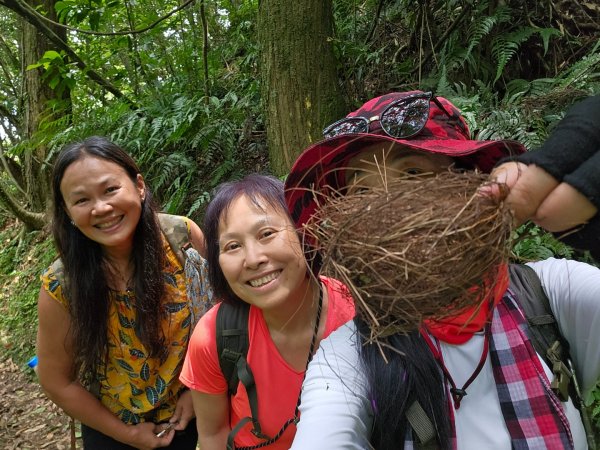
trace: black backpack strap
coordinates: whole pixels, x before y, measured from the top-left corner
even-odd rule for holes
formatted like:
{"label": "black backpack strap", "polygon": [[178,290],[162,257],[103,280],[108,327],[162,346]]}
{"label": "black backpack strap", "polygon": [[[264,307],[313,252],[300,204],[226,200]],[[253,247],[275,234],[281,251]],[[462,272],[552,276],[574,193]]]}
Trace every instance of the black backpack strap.
{"label": "black backpack strap", "polygon": [[553,362],[548,359],[547,351],[558,340],[565,351],[564,354],[568,355],[568,343],[563,339],[552,311],[550,307],[550,302],[543,289],[539,278],[534,270],[530,266],[519,264],[513,264],[509,265],[510,288],[516,296],[530,327],[531,341],[538,354],[542,356],[547,364],[551,367]]}
{"label": "black backpack strap", "polygon": [[247,422],[251,421],[253,425],[252,433],[259,438],[269,440],[269,436],[263,434],[258,419],[258,399],[253,375],[246,359],[249,345],[248,324],[250,305],[245,303],[231,304],[222,302],[217,313],[216,326],[217,352],[222,373],[228,384],[228,393],[230,397],[236,394],[239,381],[243,384],[248,395],[251,417],[243,418],[229,433],[227,445],[228,450],[234,450],[234,437]]}
{"label": "black backpack strap", "polygon": [[569,345],[562,335],[550,306],[549,300],[542,288],[540,280],[535,271],[530,266],[515,264],[511,264],[509,268],[510,282],[510,288],[516,296],[519,303],[529,323],[530,339],[537,353],[543,357],[546,363],[552,370],[555,376],[551,386],[561,401],[566,401],[570,394],[575,406],[579,409],[586,434],[589,450],[596,450],[595,435],[588,411],[583,400],[569,352]]}
{"label": "black backpack strap", "polygon": [[573,375],[568,363],[569,357],[569,345],[560,333],[557,323],[550,307],[549,300],[543,289],[539,278],[534,270],[529,266],[517,264],[509,265],[510,287],[520,305],[529,324],[531,342],[537,352],[551,369],[556,376],[552,384],[552,388],[562,402],[569,398],[569,389]]}
{"label": "black backpack strap", "polygon": [[240,359],[245,361],[249,345],[248,328],[249,304],[231,304],[222,302],[217,313],[216,326],[217,352],[219,356],[220,367],[225,379],[228,381],[228,393],[232,396],[236,394],[238,383],[241,379],[238,375],[237,366]]}

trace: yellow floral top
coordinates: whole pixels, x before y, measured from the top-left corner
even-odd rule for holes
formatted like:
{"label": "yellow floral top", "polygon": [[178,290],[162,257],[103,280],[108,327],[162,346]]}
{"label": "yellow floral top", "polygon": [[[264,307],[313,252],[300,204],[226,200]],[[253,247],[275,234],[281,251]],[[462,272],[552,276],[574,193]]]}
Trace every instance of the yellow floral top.
{"label": "yellow floral top", "polygon": [[[173,414],[179,394],[184,387],[179,380],[179,374],[182,366],[193,324],[186,292],[186,284],[184,270],[163,235],[167,261],[163,274],[166,282],[166,306],[167,314],[162,323],[166,344],[170,349],[167,359],[162,365],[157,358],[148,358],[146,350],[135,332],[136,313],[133,307],[134,292],[111,292],[110,297],[108,336],[108,360],[99,366],[97,376],[100,385],[99,400],[125,423],[135,424],[146,421],[160,422],[168,420]],[[59,280],[56,276],[56,271],[62,270],[62,264],[58,260],[41,275],[43,286],[50,295],[68,309],[68,301],[63,295]]]}

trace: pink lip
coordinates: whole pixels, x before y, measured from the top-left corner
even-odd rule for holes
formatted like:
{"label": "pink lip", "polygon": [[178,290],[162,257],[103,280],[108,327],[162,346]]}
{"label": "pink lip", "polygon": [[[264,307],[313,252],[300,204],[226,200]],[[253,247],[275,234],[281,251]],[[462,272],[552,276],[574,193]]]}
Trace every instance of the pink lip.
{"label": "pink lip", "polygon": [[[101,231],[108,231],[113,230],[113,229],[121,224],[124,218],[124,216],[116,216],[118,217],[113,217],[109,220],[104,220],[95,224],[93,226]],[[103,227],[104,225],[110,223],[111,223],[111,225],[107,227]]]}

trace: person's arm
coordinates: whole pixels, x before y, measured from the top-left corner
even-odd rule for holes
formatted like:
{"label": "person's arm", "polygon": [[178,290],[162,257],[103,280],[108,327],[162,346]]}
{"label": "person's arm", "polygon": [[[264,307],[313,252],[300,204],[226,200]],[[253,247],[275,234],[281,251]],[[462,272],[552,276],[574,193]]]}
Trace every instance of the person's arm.
{"label": "person's arm", "polygon": [[230,431],[229,420],[229,399],[227,393],[219,394],[209,394],[193,390],[191,390],[198,432],[198,444],[202,450],[224,450],[226,447],[228,435]]}
{"label": "person's arm", "polygon": [[174,431],[159,439],[154,435],[160,431],[153,423],[144,423],[134,426],[126,425],[107,409],[76,380],[73,371],[73,353],[70,317],[65,308],[49,295],[42,286],[38,300],[38,313],[39,321],[37,337],[38,372],[40,383],[49,398],[66,412],[70,416],[98,431],[126,444],[142,449],[150,449],[168,445],[174,437]]}
{"label": "person's arm", "polygon": [[507,200],[519,223],[530,220],[548,230],[556,233],[560,239],[576,248],[590,250],[595,258],[600,259],[600,216],[598,212],[600,205],[600,113],[600,95],[582,100],[571,108],[539,149],[511,158],[512,162],[506,162],[494,170],[491,176],[508,184],[510,191]]}
{"label": "person's arm", "polygon": [[[510,192],[507,198],[507,202],[513,211],[518,225],[530,220],[547,230],[553,232],[561,232],[587,222],[597,214],[598,209],[587,198],[568,183],[558,181],[544,170],[536,165],[528,166],[522,163],[514,162],[509,162],[503,164],[494,170],[493,174],[497,181],[507,184],[510,188]],[[597,167],[600,171],[600,160]]]}
{"label": "person's arm", "polygon": [[354,325],[352,321],[341,327],[321,342],[318,350],[308,368],[302,389],[300,411],[300,418],[291,450],[328,450],[333,448],[343,450],[356,450],[370,448],[369,443],[372,425],[372,409],[367,393],[367,383],[361,370]]}
{"label": "person's arm", "polygon": [[572,260],[551,258],[546,260],[529,264],[536,272],[540,278],[544,290],[550,301],[550,305],[559,325],[561,333],[568,342],[570,347],[570,352],[581,386],[584,397],[589,394],[600,379],[600,335],[597,331],[600,327],[600,269],[591,265]]}
{"label": "person's arm", "polygon": [[179,377],[181,382],[190,389],[195,414],[200,446],[203,450],[222,450],[226,448],[227,437],[230,430],[230,400],[228,394],[228,385],[222,373],[219,362],[216,338],[216,316],[221,305],[217,304],[202,317],[195,328],[191,337],[183,366]]}
{"label": "person's arm", "polygon": [[174,430],[185,430],[190,422],[195,416],[192,397],[190,390],[186,389],[185,391],[181,393],[177,401],[175,410],[173,416],[169,420],[169,422],[176,423]]}

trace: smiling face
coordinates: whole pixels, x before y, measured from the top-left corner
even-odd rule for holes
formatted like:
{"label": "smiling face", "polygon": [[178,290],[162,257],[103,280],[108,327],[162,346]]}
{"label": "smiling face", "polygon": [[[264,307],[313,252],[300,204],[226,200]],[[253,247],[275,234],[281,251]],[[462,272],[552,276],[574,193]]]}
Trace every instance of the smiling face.
{"label": "smiling face", "polygon": [[87,237],[101,245],[105,251],[118,250],[129,250],[132,244],[134,233],[140,218],[142,207],[142,200],[145,194],[145,186],[142,176],[138,174],[134,182],[122,167],[110,161],[91,156],[86,156],[70,164],[65,171],[60,184],[60,189],[64,202],[66,211],[76,227]]}
{"label": "smiling face", "polygon": [[226,213],[221,217],[218,230],[219,264],[224,276],[232,291],[242,300],[263,310],[272,310],[283,307],[291,302],[302,301],[309,285],[306,264],[297,234],[286,212],[278,210],[260,200],[260,207],[255,204],[245,195],[241,195],[231,203]]}
{"label": "smiling face", "polygon": [[404,149],[399,146],[392,147],[388,145],[374,144],[349,160],[346,172],[346,179],[349,194],[364,189],[383,186],[386,180],[391,180],[406,175],[413,175],[430,173],[434,174],[446,171],[454,163],[453,158],[446,155],[437,154]]}

